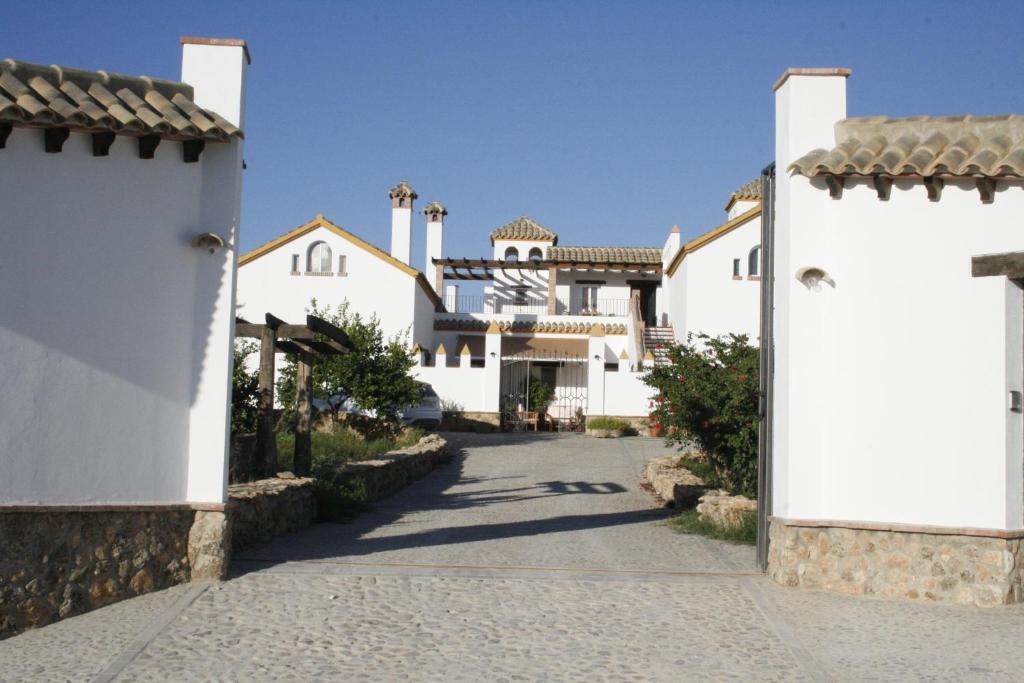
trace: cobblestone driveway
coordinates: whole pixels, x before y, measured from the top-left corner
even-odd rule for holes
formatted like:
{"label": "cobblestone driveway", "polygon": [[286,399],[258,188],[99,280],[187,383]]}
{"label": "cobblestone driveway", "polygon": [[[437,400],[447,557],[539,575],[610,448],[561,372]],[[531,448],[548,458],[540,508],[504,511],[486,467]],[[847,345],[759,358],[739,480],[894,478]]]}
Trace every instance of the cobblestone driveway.
{"label": "cobblestone driveway", "polygon": [[1021,680],[1024,664],[1018,637],[1024,632],[1024,610],[1016,607],[987,610],[898,603],[782,589],[752,571],[753,550],[672,533],[637,484],[643,461],[665,451],[652,439],[597,440],[575,436],[473,436],[458,437],[461,452],[454,461],[349,525],[320,525],[243,554],[235,562],[235,577],[222,584],[193,584],[146,595],[0,642],[0,679],[7,681],[325,680],[422,681],[674,681],[700,679],[815,680]]}

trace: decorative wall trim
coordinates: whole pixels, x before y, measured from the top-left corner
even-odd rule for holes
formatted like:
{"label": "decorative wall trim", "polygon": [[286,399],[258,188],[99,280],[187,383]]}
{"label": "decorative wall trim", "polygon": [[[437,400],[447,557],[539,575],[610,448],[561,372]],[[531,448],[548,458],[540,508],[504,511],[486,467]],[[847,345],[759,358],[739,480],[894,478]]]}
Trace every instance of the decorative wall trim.
{"label": "decorative wall trim", "polygon": [[980,537],[1008,540],[1024,538],[1024,529],[1006,530],[966,527],[948,527],[944,526],[885,523],[843,520],[816,520],[792,519],[770,516],[768,521],[792,527],[819,528],[842,528],[854,530],[879,531],[901,533]]}
{"label": "decorative wall trim", "polygon": [[19,504],[9,505],[0,505],[0,514],[29,512],[36,513],[61,512],[149,512],[172,511],[224,511],[225,503],[184,503],[142,504],[84,504],[30,505]]}
{"label": "decorative wall trim", "polygon": [[[507,333],[552,334],[590,335],[595,324],[586,322],[568,322],[500,321],[442,319],[434,321],[434,331],[498,332]],[[614,336],[627,334],[626,324],[601,323],[606,335]]]}

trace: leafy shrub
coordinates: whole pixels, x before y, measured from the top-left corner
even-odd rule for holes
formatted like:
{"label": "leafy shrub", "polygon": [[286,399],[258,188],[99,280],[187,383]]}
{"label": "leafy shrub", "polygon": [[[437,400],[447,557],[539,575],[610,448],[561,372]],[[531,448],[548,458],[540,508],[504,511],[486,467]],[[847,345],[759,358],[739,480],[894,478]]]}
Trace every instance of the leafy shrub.
{"label": "leafy shrub", "polygon": [[258,352],[259,346],[254,342],[237,340],[233,352],[234,363],[232,379],[231,434],[248,434],[256,431],[257,423],[258,388],[258,372],[248,372],[245,366],[245,360],[251,355]]}
{"label": "leafy shrub", "polygon": [[463,416],[464,410],[462,405],[453,400],[442,399],[441,404],[442,419],[450,419]]}
{"label": "leafy shrub", "polygon": [[630,422],[620,419],[602,416],[587,419],[586,425],[588,429],[615,430],[626,432],[631,428]]}
{"label": "leafy shrub", "polygon": [[[407,447],[416,444],[423,434],[420,430],[412,428],[407,429],[395,438],[367,439],[354,430],[344,427],[336,427],[332,433],[314,431],[311,435],[312,463],[314,471],[319,465],[366,460],[393,450]],[[294,434],[287,432],[277,433],[278,459],[280,470],[291,470],[293,466],[294,444]]]}
{"label": "leafy shrub", "polygon": [[667,429],[667,442],[685,445],[694,441],[723,483],[733,493],[756,497],[758,438],[758,349],[750,345],[745,335],[730,335],[723,337],[697,335],[681,345],[667,344],[669,364],[655,367],[643,380],[658,391],[653,403],[652,417]]}
{"label": "leafy shrub", "polygon": [[[416,361],[409,347],[407,333],[386,340],[376,317],[364,318],[358,313],[351,313],[347,302],[331,307],[320,308],[316,299],[312,299],[308,312],[341,328],[349,337],[354,349],[349,354],[315,356],[312,370],[313,397],[325,401],[336,395],[352,399],[363,413],[361,420],[352,420],[353,426],[364,427],[367,434],[394,434],[400,430],[400,411],[421,401],[424,387],[409,374]],[[285,422],[292,422],[296,392],[296,358],[289,353],[277,386],[281,403],[290,409]]]}

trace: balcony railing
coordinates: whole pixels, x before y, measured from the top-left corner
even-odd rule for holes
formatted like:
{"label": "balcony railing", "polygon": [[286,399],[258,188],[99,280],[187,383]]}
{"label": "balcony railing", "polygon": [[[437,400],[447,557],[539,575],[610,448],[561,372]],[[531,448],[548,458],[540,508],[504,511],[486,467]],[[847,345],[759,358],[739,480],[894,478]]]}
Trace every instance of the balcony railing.
{"label": "balcony railing", "polygon": [[[518,301],[512,296],[503,296],[499,294],[489,295],[446,295],[443,299],[445,309],[450,313],[503,314],[517,314],[548,315],[548,300],[532,297]],[[585,315],[623,317],[630,315],[629,299],[605,299],[601,298],[584,302],[582,296],[568,298],[560,297],[556,300],[555,314],[576,316]]]}

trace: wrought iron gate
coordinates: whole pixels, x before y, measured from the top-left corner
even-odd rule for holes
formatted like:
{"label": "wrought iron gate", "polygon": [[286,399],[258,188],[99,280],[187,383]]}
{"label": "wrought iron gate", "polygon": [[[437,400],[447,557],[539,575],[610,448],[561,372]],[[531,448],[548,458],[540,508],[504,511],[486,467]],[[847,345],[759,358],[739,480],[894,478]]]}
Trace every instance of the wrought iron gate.
{"label": "wrought iron gate", "polygon": [[[518,431],[543,428],[563,430],[572,429],[579,425],[587,407],[587,392],[588,360],[583,356],[547,351],[527,351],[502,358],[500,382],[500,406],[502,429],[508,431]],[[553,398],[543,406],[533,405],[530,388],[538,382],[544,382],[554,390]]]}
{"label": "wrought iron gate", "polygon": [[773,332],[775,197],[776,171],[773,162],[761,172],[762,195],[761,258],[761,286],[759,379],[759,422],[757,558],[758,565],[764,572],[767,568],[769,545],[768,531],[769,527],[768,519],[772,512],[772,464],[774,381],[774,336]]}

